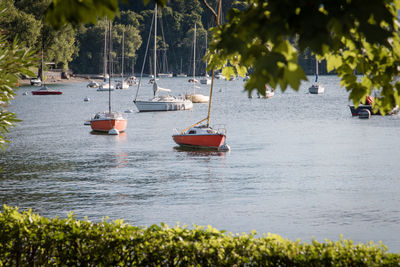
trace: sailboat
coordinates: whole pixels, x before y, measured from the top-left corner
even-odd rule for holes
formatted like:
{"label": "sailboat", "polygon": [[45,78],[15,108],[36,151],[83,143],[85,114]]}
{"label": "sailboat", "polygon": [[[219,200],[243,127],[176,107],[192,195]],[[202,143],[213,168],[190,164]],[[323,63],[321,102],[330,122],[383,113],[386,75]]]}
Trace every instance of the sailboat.
{"label": "sailboat", "polygon": [[44,80],[44,61],[43,54],[43,50],[42,48],[41,63],[41,83],[42,87],[41,88],[37,90],[31,91],[32,95],[59,95],[63,93],[60,91],[53,90],[46,87]]}
{"label": "sailboat", "polygon": [[[105,132],[112,135],[117,135],[121,132],[125,131],[127,124],[127,120],[123,117],[121,113],[117,112],[113,112],[111,108],[111,79],[108,80],[109,85],[108,89],[109,95],[109,106],[108,111],[104,112],[100,112],[96,113],[94,117],[90,121],[90,125],[93,131],[101,132]],[[110,36],[108,54],[108,63],[109,71],[111,74],[111,50],[112,46],[111,41],[111,21],[109,21],[109,28]]]}
{"label": "sailboat", "polygon": [[309,93],[314,94],[320,94],[324,93],[324,87],[319,84],[318,81],[318,61],[316,58],[316,75],[314,84],[311,85],[311,87],[309,87]]}
{"label": "sailboat", "polygon": [[209,101],[209,96],[206,96],[202,94],[196,94],[196,88],[200,88],[196,86],[195,72],[196,66],[195,67],[196,55],[196,25],[195,23],[194,34],[194,39],[193,48],[194,46],[193,55],[193,78],[190,80],[192,80],[193,88],[193,94],[186,94],[185,97],[190,100],[194,103],[205,103]]}
{"label": "sailboat", "polygon": [[124,33],[123,31],[122,44],[122,58],[121,75],[121,81],[117,82],[116,87],[116,89],[128,89],[129,87],[129,83],[126,81],[124,81]]}
{"label": "sailboat", "polygon": [[[210,93],[209,105],[208,110],[208,114],[206,118],[196,123],[181,131],[175,130],[176,133],[172,135],[173,140],[181,147],[197,148],[211,150],[225,151],[229,151],[230,149],[226,142],[226,128],[213,129],[210,125],[210,119],[213,87],[214,81],[214,70],[212,70],[212,75]],[[219,21],[221,8],[221,0],[220,0],[219,4],[217,20],[217,26],[219,25]],[[206,121],[203,125],[202,123]]]}
{"label": "sailboat", "polygon": [[[153,56],[154,64],[153,71],[154,69],[153,95],[153,98],[149,100],[136,100],[137,94],[133,102],[134,102],[139,112],[163,111],[167,111],[184,110],[192,109],[193,105],[191,101],[186,99],[182,97],[177,97],[169,95],[170,89],[167,89],[159,87],[156,79],[157,75],[157,55],[156,57],[157,47],[157,3],[155,7],[153,19],[154,19],[154,52]],[[168,95],[159,95],[160,92],[168,92]],[[138,89],[139,91],[140,83],[139,81]],[[142,70],[143,73],[143,67]]]}
{"label": "sailboat", "polygon": [[[200,79],[200,83],[203,84],[207,84],[205,85],[211,84],[211,79],[210,79],[208,74],[207,71],[207,60],[206,62],[206,66],[205,70],[206,68],[205,76]],[[205,46],[207,50],[207,30],[206,32],[206,42]]]}
{"label": "sailboat", "polygon": [[[107,72],[107,27],[105,27],[105,31],[104,48],[103,70],[104,77],[103,78],[103,82],[100,86],[99,84],[97,91],[107,91],[114,90],[114,85],[113,85],[109,82],[110,80],[110,76]],[[111,74],[111,71],[110,72]]]}
{"label": "sailboat", "polygon": [[183,73],[182,70],[182,59],[181,57],[180,68],[180,73],[175,76],[180,77],[187,77],[187,74]]}

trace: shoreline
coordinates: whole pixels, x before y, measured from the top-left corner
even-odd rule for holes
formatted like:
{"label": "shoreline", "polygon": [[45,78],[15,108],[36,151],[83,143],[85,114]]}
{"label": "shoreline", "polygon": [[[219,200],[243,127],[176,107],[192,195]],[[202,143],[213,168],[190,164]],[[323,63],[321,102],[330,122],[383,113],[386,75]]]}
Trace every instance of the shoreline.
{"label": "shoreline", "polygon": [[[77,82],[88,82],[92,81],[101,82],[103,81],[103,79],[99,77],[100,78],[87,77],[88,78],[83,77],[73,76],[68,79],[58,78],[53,78],[45,80],[45,83],[48,84],[70,83]],[[18,86],[24,86],[31,85],[30,80],[31,79],[19,79],[18,82]]]}

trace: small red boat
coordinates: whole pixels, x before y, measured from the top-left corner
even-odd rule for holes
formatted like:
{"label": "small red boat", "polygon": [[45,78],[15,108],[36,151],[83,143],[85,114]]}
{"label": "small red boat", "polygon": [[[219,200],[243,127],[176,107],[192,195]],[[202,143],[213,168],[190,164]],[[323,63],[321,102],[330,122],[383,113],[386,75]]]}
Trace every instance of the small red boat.
{"label": "small red boat", "polygon": [[216,130],[206,125],[201,125],[199,126],[195,126],[188,129],[180,133],[172,135],[173,139],[178,145],[182,146],[198,148],[220,149],[225,143],[226,136],[225,129]]}
{"label": "small red boat", "polygon": [[63,93],[61,91],[51,90],[53,89],[48,89],[48,88],[44,86],[45,87],[42,87],[38,90],[32,91],[32,95],[59,95]]}
{"label": "small red boat", "polygon": [[125,131],[127,124],[127,120],[120,113],[116,112],[98,112],[90,121],[90,125],[93,131],[104,132],[111,134],[118,134]]}

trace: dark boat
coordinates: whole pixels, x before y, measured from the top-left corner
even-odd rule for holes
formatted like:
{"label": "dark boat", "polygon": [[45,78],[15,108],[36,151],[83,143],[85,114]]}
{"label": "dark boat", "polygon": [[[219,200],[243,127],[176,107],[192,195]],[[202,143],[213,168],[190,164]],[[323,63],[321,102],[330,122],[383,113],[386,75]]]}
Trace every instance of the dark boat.
{"label": "dark boat", "polygon": [[[360,111],[364,109],[369,110],[372,116],[373,115],[381,115],[381,114],[378,109],[375,113],[373,110],[372,106],[370,105],[360,104],[356,109],[353,105],[349,105],[350,111],[351,109],[352,116],[359,116]],[[397,114],[399,110],[398,106],[397,106],[391,110],[392,111],[387,114],[390,115]]]}
{"label": "dark boat", "polygon": [[351,109],[352,116],[359,116],[360,111],[364,109],[369,110],[372,116],[373,115],[381,115],[379,111],[379,109],[377,112],[373,112],[373,109],[371,105],[368,105],[360,104],[356,109],[355,106],[351,105],[349,105],[350,111]]}
{"label": "dark boat", "polygon": [[43,87],[42,87],[38,90],[32,91],[32,95],[59,95],[63,93],[61,91],[57,91],[50,89],[49,89],[45,86]]}

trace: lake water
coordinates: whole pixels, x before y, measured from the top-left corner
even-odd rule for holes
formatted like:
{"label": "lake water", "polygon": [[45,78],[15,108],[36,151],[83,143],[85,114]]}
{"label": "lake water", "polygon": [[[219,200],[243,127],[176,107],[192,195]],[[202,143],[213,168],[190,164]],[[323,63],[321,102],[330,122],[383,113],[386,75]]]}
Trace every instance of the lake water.
{"label": "lake water", "polygon": [[[44,216],[65,216],[72,211],[80,218],[88,217],[91,221],[98,221],[107,216],[111,219],[121,218],[133,225],[169,224],[208,225],[236,233],[249,232],[254,229],[259,233],[275,233],[292,240],[298,239],[307,242],[313,237],[321,242],[325,239],[339,240],[341,235],[356,242],[381,241],[393,252],[400,252],[400,116],[372,117],[369,121],[351,117],[347,92],[339,86],[339,80],[332,76],[321,76],[320,81],[325,85],[325,95],[308,95],[308,83],[304,83],[298,91],[276,92],[273,99],[248,98],[243,91],[243,81],[216,81],[211,124],[224,124],[227,130],[227,142],[231,148],[231,152],[180,151],[171,138],[174,128],[182,129],[206,117],[208,104],[195,104],[192,111],[137,113],[132,101],[137,88],[112,92],[113,109],[121,111],[132,109],[136,112],[128,114],[128,126],[126,132],[118,136],[91,134],[90,127],[82,124],[96,112],[108,110],[108,93],[86,88],[86,83],[61,84],[54,87],[63,91],[62,96],[23,96],[22,92],[34,90],[30,87],[21,87],[16,98],[9,107],[23,121],[7,135],[12,142],[0,159],[0,204],[30,208]],[[174,94],[183,94],[189,86],[186,78],[167,78],[159,81],[161,87],[172,89]],[[139,99],[149,99],[152,90],[145,79],[145,86],[139,91]],[[200,93],[208,94],[209,86],[201,85]],[[91,101],[83,102],[84,97],[90,97]]]}

